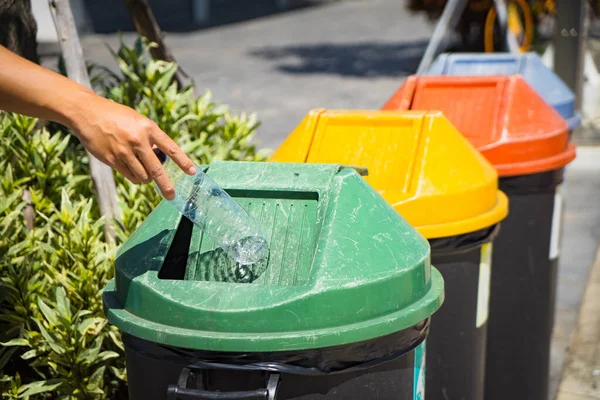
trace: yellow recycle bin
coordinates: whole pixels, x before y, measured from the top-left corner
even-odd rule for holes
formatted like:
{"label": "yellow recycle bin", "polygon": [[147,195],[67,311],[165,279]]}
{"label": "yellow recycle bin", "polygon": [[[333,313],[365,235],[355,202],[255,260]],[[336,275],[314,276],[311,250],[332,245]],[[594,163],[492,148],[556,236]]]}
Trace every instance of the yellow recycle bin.
{"label": "yellow recycle bin", "polygon": [[479,400],[483,398],[486,334],[492,246],[500,222],[508,214],[508,199],[498,188],[498,177],[494,168],[440,112],[333,110],[318,109],[310,112],[268,160],[280,162],[335,163],[366,167],[369,175],[364,178],[397,211],[429,240],[432,251],[432,262],[444,277],[446,290],[445,304],[432,319],[427,346],[427,363],[426,394],[434,398],[442,397],[442,389],[448,398],[464,398]]}

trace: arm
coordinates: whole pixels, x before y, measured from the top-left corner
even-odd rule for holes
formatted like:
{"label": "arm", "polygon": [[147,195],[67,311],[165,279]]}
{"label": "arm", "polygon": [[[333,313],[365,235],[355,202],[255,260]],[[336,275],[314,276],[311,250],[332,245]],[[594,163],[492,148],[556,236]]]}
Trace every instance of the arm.
{"label": "arm", "polygon": [[168,135],[163,132],[155,123],[128,107],[116,103],[97,95],[91,90],[58,74],[22,58],[0,46],[0,109],[31,116],[60,123],[74,132],[86,149],[101,161],[116,169],[134,183],[155,181],[167,199],[174,198],[174,189],[159,161],[152,150],[153,145],[158,147],[187,173],[193,175],[195,171],[193,163]]}

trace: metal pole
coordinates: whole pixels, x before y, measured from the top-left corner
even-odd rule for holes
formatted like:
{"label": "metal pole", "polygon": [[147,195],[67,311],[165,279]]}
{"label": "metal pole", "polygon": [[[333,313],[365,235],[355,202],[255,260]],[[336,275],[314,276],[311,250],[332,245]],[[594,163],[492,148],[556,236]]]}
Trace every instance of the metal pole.
{"label": "metal pole", "polygon": [[509,52],[514,53],[519,53],[519,46],[516,38],[508,28],[508,10],[506,2],[503,0],[494,0],[494,6],[496,9],[496,13],[498,21],[500,26],[501,32],[503,32],[505,37],[505,47]]}
{"label": "metal pole", "polygon": [[444,46],[446,43],[446,39],[457,25],[467,5],[468,0],[448,0],[441,16],[436,26],[433,34],[429,42],[425,52],[418,67],[417,74],[424,74],[437,56],[444,50]]}
{"label": "metal pole", "polygon": [[586,35],[584,27],[585,9],[585,4],[584,0],[557,0],[556,4],[557,18],[557,25],[554,38],[554,67],[555,71],[559,76],[575,94],[576,98],[576,105],[577,111],[581,109],[583,86],[583,73],[585,49],[585,37]]}

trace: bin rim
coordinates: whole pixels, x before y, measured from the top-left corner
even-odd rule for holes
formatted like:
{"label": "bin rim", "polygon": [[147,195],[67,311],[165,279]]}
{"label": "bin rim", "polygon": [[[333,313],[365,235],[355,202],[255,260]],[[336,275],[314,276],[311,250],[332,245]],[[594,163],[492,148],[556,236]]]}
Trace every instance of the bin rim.
{"label": "bin rim", "polygon": [[455,236],[477,231],[481,229],[486,228],[499,223],[506,218],[509,212],[509,201],[506,194],[499,190],[497,193],[497,202],[495,206],[486,212],[467,219],[460,220],[438,224],[414,226],[426,239],[435,239],[452,236]]}
{"label": "bin rim", "polygon": [[201,331],[192,329],[169,326],[142,318],[129,312],[119,304],[114,279],[109,282],[103,293],[104,312],[108,320],[124,332],[135,337],[164,345],[199,350],[241,352],[266,352],[288,350],[301,350],[330,347],[353,343],[380,337],[407,329],[431,317],[441,306],[444,300],[444,283],[441,273],[431,265],[431,284],[427,293],[410,307],[369,320],[347,325],[307,331],[285,332],[264,332],[258,333]]}
{"label": "bin rim", "polygon": [[553,156],[531,161],[526,161],[518,163],[493,163],[496,169],[500,178],[506,177],[535,174],[552,171],[564,167],[576,158],[576,146],[572,143],[568,143],[567,148],[564,152],[557,154]]}

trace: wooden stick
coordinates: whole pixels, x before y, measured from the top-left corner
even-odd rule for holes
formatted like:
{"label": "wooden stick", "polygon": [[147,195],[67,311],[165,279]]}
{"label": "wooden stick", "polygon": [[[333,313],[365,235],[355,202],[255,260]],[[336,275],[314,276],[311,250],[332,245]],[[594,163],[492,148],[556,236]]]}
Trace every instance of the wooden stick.
{"label": "wooden stick", "polygon": [[[88,75],[78,34],[69,2],[69,0],[49,0],[50,7],[56,27],[68,77],[73,80],[91,89],[91,83]],[[101,214],[107,218],[105,226],[105,233],[108,241],[114,243],[115,235],[113,220],[121,221],[120,209],[117,200],[117,191],[112,169],[107,165],[101,162],[88,151],[91,175],[97,194],[97,198]]]}
{"label": "wooden stick", "polygon": [[[147,0],[123,0],[128,9],[139,35],[158,45],[151,49],[151,53],[154,58],[170,62],[176,62],[172,53],[166,45],[163,38],[162,32],[155,18]],[[186,78],[190,77],[179,67],[175,77],[174,77],[180,87],[182,87],[182,80],[180,74]]]}
{"label": "wooden stick", "polygon": [[27,203],[23,209],[23,215],[26,223],[26,227],[27,231],[31,231],[34,227],[35,217],[35,213],[34,209],[32,205],[32,198],[31,193],[29,189],[24,189],[22,197],[21,199]]}

